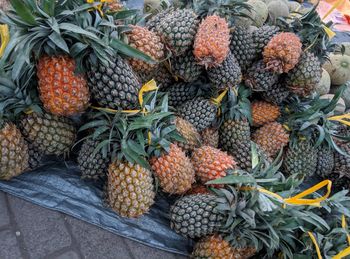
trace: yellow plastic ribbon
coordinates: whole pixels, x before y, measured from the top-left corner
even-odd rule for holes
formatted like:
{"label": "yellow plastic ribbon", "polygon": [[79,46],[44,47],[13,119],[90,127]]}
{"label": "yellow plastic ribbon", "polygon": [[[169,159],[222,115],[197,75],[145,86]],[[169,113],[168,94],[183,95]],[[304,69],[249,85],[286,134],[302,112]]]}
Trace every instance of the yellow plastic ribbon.
{"label": "yellow plastic ribbon", "polygon": [[350,247],[349,247],[345,249],[332,258],[333,259],[340,259],[344,258],[349,255],[350,255]]}
{"label": "yellow plastic ribbon", "polygon": [[324,25],[322,26],[327,35],[328,35],[329,39],[335,38],[333,37],[337,34],[335,32],[328,27]]}
{"label": "yellow plastic ribbon", "polygon": [[[284,203],[284,208],[286,204],[287,205],[301,205],[299,206],[307,205],[319,207],[321,206],[321,202],[325,200],[330,196],[332,183],[330,180],[325,180],[321,182],[293,197],[289,198],[283,198],[282,196],[260,187],[254,188],[256,187],[242,187],[241,190],[258,190],[258,191],[269,195],[276,198],[277,199]],[[323,196],[319,198],[311,199],[305,199],[303,198],[325,187],[327,187],[327,193]]]}
{"label": "yellow plastic ribbon", "polygon": [[2,57],[7,46],[10,40],[10,37],[9,28],[7,24],[4,24],[0,25],[0,36],[1,40],[0,51],[0,58]]}
{"label": "yellow plastic ribbon", "polygon": [[[328,120],[333,121],[337,121],[347,126],[350,126],[350,121],[347,121],[350,120],[350,113],[346,113],[348,114],[344,114],[336,116],[329,117]],[[346,120],[347,118],[348,120]]]}
{"label": "yellow plastic ribbon", "polygon": [[314,245],[315,246],[318,258],[318,259],[322,259],[322,257],[320,249],[316,239],[314,235],[312,234],[314,233],[308,232],[308,234]]}
{"label": "yellow plastic ribbon", "polygon": [[224,98],[228,91],[228,89],[225,89],[217,98],[213,98],[211,99],[212,103],[218,106],[221,104],[223,98]]}
{"label": "yellow plastic ribbon", "polygon": [[322,20],[326,19],[334,10],[335,9],[339,6],[344,2],[346,1],[344,0],[337,0],[339,1],[335,2],[328,12],[323,16]]}
{"label": "yellow plastic ribbon", "polygon": [[[347,230],[347,224],[345,215],[342,215],[342,227],[346,232]],[[348,232],[347,234],[347,239],[349,246],[350,244],[350,236]]]}
{"label": "yellow plastic ribbon", "polygon": [[103,8],[103,4],[106,3],[113,3],[113,0],[102,0],[98,1],[90,0],[86,0],[87,3],[92,4],[97,3],[95,2],[99,2],[102,3],[94,7],[95,9],[99,11],[100,15],[103,16],[104,14],[102,8]]}

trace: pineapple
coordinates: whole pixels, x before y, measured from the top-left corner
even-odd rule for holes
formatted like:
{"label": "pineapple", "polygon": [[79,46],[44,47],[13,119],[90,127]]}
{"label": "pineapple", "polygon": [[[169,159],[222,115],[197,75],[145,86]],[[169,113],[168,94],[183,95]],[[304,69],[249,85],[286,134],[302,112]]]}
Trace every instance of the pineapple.
{"label": "pineapple", "polygon": [[263,55],[265,64],[266,64],[266,69],[279,74],[288,72],[296,66],[302,53],[302,44],[299,37],[293,33],[286,32],[282,32],[275,35],[269,42],[264,49]]}
{"label": "pineapple", "polygon": [[198,194],[196,195],[188,195],[181,198],[177,200],[170,210],[171,228],[181,235],[191,238],[195,238],[202,237],[215,233],[223,223],[225,218],[220,214],[216,208],[217,206],[216,196],[211,194]]}
{"label": "pineapple", "polygon": [[184,137],[185,141],[186,142],[178,142],[177,145],[182,148],[185,152],[191,151],[196,148],[198,148],[201,144],[201,136],[193,125],[187,121],[179,117],[176,117],[175,121],[175,125],[178,132]]}
{"label": "pineapple", "polygon": [[174,12],[174,8],[168,8],[158,13],[150,18],[146,23],[146,28],[153,31],[157,31],[157,28],[161,22],[162,21],[166,19],[169,15],[170,13]]}
{"label": "pineapple", "polygon": [[208,127],[212,124],[216,117],[217,108],[215,104],[211,103],[210,100],[205,99],[201,97],[197,97],[194,99],[186,102],[178,108],[177,112],[179,116],[190,122],[199,131],[203,130]]}
{"label": "pineapple", "polygon": [[166,89],[168,93],[169,105],[176,108],[180,106],[186,102],[191,100],[195,98],[197,94],[198,90],[196,86],[188,83],[180,82],[175,84],[174,84],[169,87]]}
{"label": "pineapple", "polygon": [[104,180],[107,175],[107,170],[110,163],[110,157],[105,157],[99,152],[94,153],[100,141],[91,139],[87,139],[83,144],[79,152],[77,161],[82,174],[82,178],[85,179],[100,180],[98,179]]}
{"label": "pineapple", "polygon": [[350,152],[350,144],[348,143],[344,143],[340,145],[340,147],[344,152],[344,154],[338,153],[340,152],[335,152],[334,157],[334,172],[336,172],[341,175],[349,176],[350,179],[349,173],[350,171],[350,160],[349,156]]}
{"label": "pineapple", "polygon": [[207,73],[210,81],[220,90],[224,89],[228,87],[232,87],[236,86],[241,82],[242,78],[241,69],[233,54],[229,53],[226,59],[219,65],[215,67],[207,69]]}
{"label": "pineapple", "polygon": [[[156,62],[163,60],[165,55],[164,50],[164,46],[160,39],[158,35],[151,31],[143,27],[139,26],[130,25],[130,31],[125,34],[129,37],[128,38],[130,46],[135,48],[141,51],[149,56]],[[129,59],[129,63],[135,72],[139,74],[148,74],[156,70],[158,66],[157,63],[153,64],[148,63],[142,60],[136,59]]]}
{"label": "pineapple", "polygon": [[100,63],[88,73],[88,83],[95,100],[103,107],[114,109],[131,109],[137,107],[138,93],[141,85],[136,75],[128,64],[118,55],[114,63],[109,62],[107,67],[101,63]]}
{"label": "pineapple", "polygon": [[256,62],[247,70],[247,72],[245,78],[245,84],[251,88],[254,91],[260,92],[261,91],[265,92],[269,90],[273,85],[277,83],[278,79],[278,75],[274,73],[267,70],[265,65],[263,61],[261,60]]}
{"label": "pineapple", "polygon": [[32,170],[39,168],[43,163],[43,161],[44,155],[38,150],[33,146],[34,145],[30,143],[26,143],[28,144],[29,164],[29,169]]}
{"label": "pineapple", "polygon": [[253,126],[259,127],[264,125],[268,123],[276,121],[279,117],[280,115],[280,111],[278,106],[262,101],[254,101],[252,104],[252,112]]}
{"label": "pineapple", "polygon": [[124,8],[124,7],[123,3],[119,0],[113,0],[108,2],[106,3],[108,3],[108,7],[110,12],[118,12],[123,10]]}
{"label": "pineapple", "polygon": [[202,144],[206,146],[210,146],[214,148],[218,148],[219,144],[219,134],[218,129],[214,128],[207,128],[200,132],[202,141]]}
{"label": "pineapple", "polygon": [[334,167],[334,154],[333,150],[329,147],[325,146],[320,146],[317,150],[317,159],[316,174],[323,178],[327,178],[332,172]]}
{"label": "pineapple", "polygon": [[9,122],[1,121],[0,124],[0,143],[1,147],[0,156],[0,180],[8,180],[21,174],[29,167],[29,160],[28,145],[24,139],[21,133],[13,123]]}
{"label": "pineapple", "polygon": [[316,172],[317,162],[317,151],[310,142],[306,141],[298,141],[295,143],[290,143],[290,144],[285,154],[283,164],[283,172],[289,175],[297,175],[301,177],[308,177],[312,176]]}
{"label": "pineapple", "polygon": [[197,63],[193,54],[193,52],[191,48],[190,50],[179,56],[171,58],[170,60],[171,66],[171,71],[174,76],[186,82],[191,82],[195,81],[199,78],[203,71],[203,67],[198,64]]}
{"label": "pineapple", "polygon": [[62,155],[68,153],[76,138],[76,130],[71,120],[67,118],[61,117],[47,113],[40,114],[35,112],[24,116],[19,122],[19,127],[24,137],[32,144],[34,148],[46,155]]}
{"label": "pineapple", "polygon": [[203,184],[196,183],[194,184],[193,184],[191,188],[186,194],[186,195],[203,194],[209,194],[212,192]]}
{"label": "pineapple", "polygon": [[204,258],[219,259],[247,259],[251,257],[256,253],[256,249],[254,247],[236,248],[233,247],[219,235],[213,235],[202,238],[195,244],[194,249],[192,253],[191,258],[198,259]]}
{"label": "pineapple", "polygon": [[163,191],[167,193],[174,194],[183,194],[187,192],[191,187],[195,180],[195,172],[189,158],[186,155],[177,145],[171,143],[169,152],[165,153],[158,157],[155,156],[151,158],[150,162],[153,171],[156,176],[159,180],[159,184]]}
{"label": "pineapple", "polygon": [[266,101],[275,104],[279,105],[280,104],[285,100],[287,99],[290,94],[289,90],[287,88],[283,79],[279,79],[277,83],[273,84],[267,91],[262,92],[262,98]]}
{"label": "pineapple", "polygon": [[88,107],[90,99],[90,95],[86,78],[82,75],[76,75],[75,73],[76,67],[74,59],[67,56],[61,56],[44,56],[39,59],[37,70],[37,74],[39,87],[40,97],[46,110],[54,115],[63,116],[69,116],[81,113]]}
{"label": "pineapple", "polygon": [[233,158],[226,153],[215,148],[208,146],[202,146],[202,147],[195,149],[192,154],[191,161],[193,165],[196,175],[200,182],[205,183],[212,180],[226,176],[226,170],[232,169],[236,169],[236,163]]}
{"label": "pineapple", "polygon": [[305,97],[313,93],[321,79],[322,71],[321,63],[317,57],[313,53],[309,52],[304,52],[301,56],[299,62],[288,74],[286,80],[286,84],[289,90],[294,93],[303,97]]}
{"label": "pineapple", "polygon": [[151,77],[147,78],[141,82],[143,83],[143,84],[147,82],[152,78],[156,81],[160,91],[168,91],[166,90],[174,84],[175,84],[175,80],[173,76],[164,64],[160,64],[157,70],[150,74]]}
{"label": "pineapple", "polygon": [[199,63],[207,68],[215,67],[221,64],[227,57],[229,53],[230,35],[227,21],[223,18],[216,15],[212,15],[205,18],[201,23],[199,27],[195,38],[194,47],[194,55]]}
{"label": "pineapple", "polygon": [[168,10],[154,17],[150,20],[148,24],[148,28],[152,29],[160,36],[167,48],[171,50],[174,56],[178,56],[182,54],[191,49],[197,30],[199,22],[195,13],[190,9],[181,9],[176,10]]}
{"label": "pineapple", "polygon": [[280,28],[276,26],[265,25],[259,28],[258,28],[252,32],[252,37],[256,51],[256,55],[260,58],[262,57],[262,53],[265,47],[274,36],[280,32]]}
{"label": "pineapple", "polygon": [[246,30],[244,27],[240,26],[235,26],[231,31],[231,38],[230,49],[232,53],[233,54],[242,70],[244,71],[251,66],[252,62],[256,55],[256,50],[255,45],[253,39],[252,33]]}
{"label": "pineapple", "polygon": [[261,148],[263,150],[272,158],[274,158],[281,149],[288,144],[289,140],[289,135],[285,130],[281,124],[277,122],[274,122],[266,124],[254,132],[252,136],[254,142],[258,144]]}
{"label": "pineapple", "polygon": [[111,208],[123,217],[134,218],[139,217],[148,212],[150,207],[153,205],[155,196],[152,174],[151,174],[150,170],[144,168],[137,164],[133,164],[129,162],[115,161],[109,165],[108,172],[108,185],[107,189],[108,195],[108,200]]}

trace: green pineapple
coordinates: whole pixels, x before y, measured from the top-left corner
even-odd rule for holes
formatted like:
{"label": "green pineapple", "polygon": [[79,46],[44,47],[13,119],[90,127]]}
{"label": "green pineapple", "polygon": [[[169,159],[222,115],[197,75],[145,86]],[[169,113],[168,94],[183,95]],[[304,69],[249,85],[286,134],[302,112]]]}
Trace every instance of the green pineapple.
{"label": "green pineapple", "polygon": [[333,150],[329,147],[325,146],[322,146],[317,149],[317,161],[316,174],[323,178],[327,178],[332,172],[334,167],[334,154]]}
{"label": "green pineapple", "polygon": [[278,82],[278,75],[265,69],[265,64],[263,60],[258,60],[260,61],[255,62],[247,71],[245,78],[245,84],[250,87],[253,91],[268,91],[272,86]]}
{"label": "green pineapple", "polygon": [[179,83],[174,84],[168,88],[166,89],[168,94],[168,99],[169,105],[173,107],[178,107],[185,103],[186,102],[191,100],[195,98],[197,94],[198,90],[196,85],[188,83],[179,82]]}
{"label": "green pineapple", "polygon": [[192,100],[186,102],[178,108],[177,112],[179,116],[183,118],[189,122],[199,131],[201,131],[211,126],[214,121],[216,117],[217,109],[216,105],[209,100],[201,97],[197,97]]}
{"label": "green pineapple", "polygon": [[232,87],[236,86],[241,82],[242,78],[241,69],[237,61],[232,53],[229,53],[228,57],[224,60],[224,62],[216,67],[211,68],[207,69],[207,73],[210,81],[219,89],[224,89],[228,87]]}
{"label": "green pineapple", "polygon": [[304,52],[301,57],[298,63],[287,75],[286,80],[286,84],[289,90],[294,93],[303,97],[307,96],[311,94],[315,91],[316,87],[321,80],[322,70],[321,64],[319,60],[313,53],[309,52]]}
{"label": "green pineapple", "polygon": [[[176,81],[172,74],[171,74],[165,64],[160,64],[159,69],[156,70],[151,76],[156,82],[158,87],[160,91],[167,91],[168,88],[172,86],[171,85],[175,84]],[[148,81],[143,81],[142,84],[144,84]]]}
{"label": "green pineapple", "polygon": [[38,168],[43,165],[43,162],[44,154],[35,148],[33,144],[29,143],[28,144],[29,162],[29,169],[33,170],[37,168]]}
{"label": "green pineapple", "polygon": [[283,79],[279,79],[277,83],[273,84],[267,91],[262,92],[262,97],[265,101],[279,105],[280,104],[285,100],[287,99],[290,94],[289,90],[287,88]]}
{"label": "green pineapple", "polygon": [[79,152],[78,159],[78,165],[82,173],[82,178],[85,179],[100,180],[98,179],[104,180],[107,174],[107,170],[110,163],[110,157],[104,157],[101,152],[95,152],[98,145],[101,141],[91,139],[87,139],[83,144]]}
{"label": "green pineapple", "polygon": [[173,75],[177,78],[182,80],[186,82],[192,82],[197,80],[204,71],[204,67],[198,64],[197,63],[193,54],[192,49],[190,49],[190,50],[179,56],[171,58],[170,60],[171,66],[171,71]]}
{"label": "green pineapple", "polygon": [[256,55],[256,51],[255,44],[253,40],[252,33],[248,31],[247,30],[246,28],[239,26],[235,26],[231,31],[231,38],[230,49],[232,53],[238,62],[240,67],[244,71],[251,66],[252,62]]}

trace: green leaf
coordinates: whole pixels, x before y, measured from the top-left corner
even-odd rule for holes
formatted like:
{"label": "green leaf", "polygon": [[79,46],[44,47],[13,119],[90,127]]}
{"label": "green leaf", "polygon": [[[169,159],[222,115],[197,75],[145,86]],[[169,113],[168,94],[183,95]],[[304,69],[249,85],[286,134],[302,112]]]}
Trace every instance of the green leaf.
{"label": "green leaf", "polygon": [[132,16],[136,15],[139,11],[140,10],[135,9],[131,9],[129,10],[123,10],[118,12],[114,14],[113,15],[114,19],[123,19],[123,20]]}
{"label": "green leaf", "polygon": [[25,1],[21,0],[10,0],[12,6],[20,17],[21,17],[23,21],[24,21],[30,25],[35,26],[33,25],[37,25],[37,23],[33,14],[32,15],[33,10],[30,6],[25,3]]}
{"label": "green leaf", "polygon": [[61,35],[54,31],[50,36],[49,34],[49,39],[58,47],[67,53],[69,53],[69,49],[67,44],[63,38],[62,39]]}
{"label": "green leaf", "polygon": [[100,126],[104,126],[108,124],[108,122],[104,120],[100,120],[96,121],[92,121],[86,124],[81,127],[80,126],[79,132],[83,131],[87,129],[94,128]]}
{"label": "green leaf", "polygon": [[228,176],[210,181],[205,184],[252,184],[256,183],[254,177],[248,176],[244,176],[230,175]]}
{"label": "green leaf", "polygon": [[71,34],[72,32],[75,33],[86,36],[92,39],[94,39],[98,41],[100,40],[96,35],[90,32],[85,30],[78,26],[70,23],[61,23],[60,25],[59,23],[59,28],[66,31],[66,33]]}
{"label": "green leaf", "polygon": [[43,9],[50,17],[54,16],[55,10],[56,1],[52,0],[43,0],[42,7],[43,5]]}
{"label": "green leaf", "polygon": [[114,39],[111,40],[110,45],[111,46],[118,51],[127,56],[132,58],[139,59],[148,63],[152,64],[156,64],[156,62],[149,56],[145,54],[137,49],[132,47],[125,43],[120,40],[114,38]]}

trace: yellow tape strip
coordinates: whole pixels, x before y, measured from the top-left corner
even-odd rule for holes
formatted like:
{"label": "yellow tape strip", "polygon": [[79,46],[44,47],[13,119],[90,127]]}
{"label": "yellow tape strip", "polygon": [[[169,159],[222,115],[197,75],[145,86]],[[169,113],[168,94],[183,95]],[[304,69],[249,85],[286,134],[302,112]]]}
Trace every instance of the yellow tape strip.
{"label": "yellow tape strip", "polygon": [[335,2],[328,12],[323,16],[322,20],[326,19],[334,10],[335,9],[339,6],[344,2],[346,1],[344,0],[337,0],[339,1]]}
{"label": "yellow tape strip", "polygon": [[[342,227],[346,232],[347,230],[347,224],[345,215],[342,215]],[[350,236],[347,232],[347,239],[349,246],[350,244]]]}
{"label": "yellow tape strip", "polygon": [[[329,121],[337,121],[345,125],[350,126],[350,121],[347,121],[350,120],[350,113],[346,113],[348,114],[345,114],[334,116],[328,118]],[[346,120],[347,118],[348,120]]]}
{"label": "yellow tape strip", "polygon": [[344,258],[349,255],[350,255],[350,247],[349,247],[345,249],[332,258],[333,259],[340,259]]}
{"label": "yellow tape strip", "polygon": [[318,259],[322,259],[322,257],[321,252],[315,237],[313,234],[314,233],[308,232],[308,234],[310,237],[310,238],[312,241],[316,249],[317,254],[318,258]]}
{"label": "yellow tape strip", "polygon": [[10,40],[10,37],[9,28],[7,24],[2,24],[4,25],[0,25],[0,36],[1,40],[0,51],[0,58],[2,57],[8,44]]}

